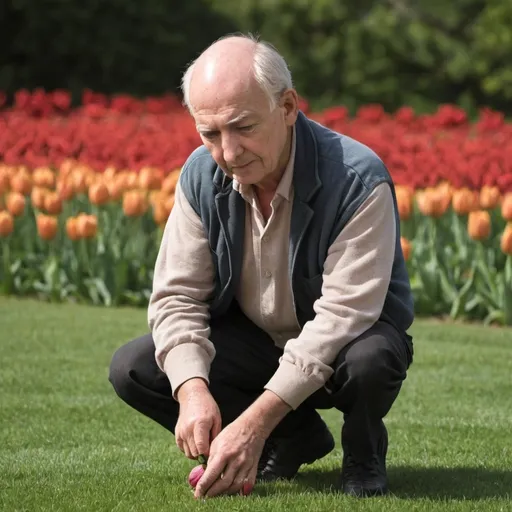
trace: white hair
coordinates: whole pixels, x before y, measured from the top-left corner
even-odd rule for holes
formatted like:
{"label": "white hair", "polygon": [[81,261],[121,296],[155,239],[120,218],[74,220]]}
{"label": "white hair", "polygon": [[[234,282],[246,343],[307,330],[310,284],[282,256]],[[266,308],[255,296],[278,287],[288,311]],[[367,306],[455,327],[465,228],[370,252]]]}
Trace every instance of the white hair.
{"label": "white hair", "polygon": [[[273,45],[267,42],[261,40],[257,37],[250,34],[246,35],[237,33],[224,36],[215,41],[212,45],[219,41],[234,37],[238,37],[248,39],[255,42],[255,47],[252,70],[256,81],[268,98],[271,111],[275,108],[279,99],[283,92],[287,89],[293,88],[293,82],[291,73],[285,60]],[[189,96],[191,78],[197,58],[188,67],[183,75],[181,82],[181,88],[183,96],[183,104],[192,112]]]}

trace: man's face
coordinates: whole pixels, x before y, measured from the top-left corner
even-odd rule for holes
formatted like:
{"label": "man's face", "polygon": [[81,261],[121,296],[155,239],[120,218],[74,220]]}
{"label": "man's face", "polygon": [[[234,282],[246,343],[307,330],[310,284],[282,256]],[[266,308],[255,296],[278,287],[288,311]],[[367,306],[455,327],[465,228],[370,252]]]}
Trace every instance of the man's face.
{"label": "man's face", "polygon": [[227,175],[246,185],[259,184],[274,173],[282,171],[289,157],[285,152],[289,127],[293,125],[297,116],[296,95],[294,91],[286,91],[275,108],[271,111],[267,97],[254,79],[249,78],[241,83],[230,84],[226,87],[206,88],[199,95],[195,94],[192,109],[197,129],[204,144],[216,162]]}

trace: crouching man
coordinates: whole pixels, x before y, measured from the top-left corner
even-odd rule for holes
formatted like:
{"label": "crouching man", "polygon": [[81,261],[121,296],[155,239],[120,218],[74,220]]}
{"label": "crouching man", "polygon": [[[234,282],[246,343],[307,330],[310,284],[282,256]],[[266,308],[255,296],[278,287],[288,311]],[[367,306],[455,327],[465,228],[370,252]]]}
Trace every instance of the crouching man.
{"label": "crouching man", "polygon": [[206,454],[209,464],[195,491],[196,497],[238,493],[245,483],[295,477],[302,464],[311,463],[331,453],[335,440],[317,410],[334,408],[340,411],[340,432],[343,454],[339,469],[343,492],[358,497],[387,493],[386,458],[389,438],[383,420],[395,401],[413,358],[412,338],[406,333],[413,320],[413,304],[408,276],[400,244],[400,226],[393,183],[382,161],[367,146],[311,121],[298,109],[298,97],[285,61],[272,46],[249,36],[228,36],[212,44],[189,67],[183,77],[184,99],[203,143],[185,162],[175,193],[175,205],[168,220],[157,259],[148,315],[151,333],[127,343],[114,354],[109,378],[117,394],[128,404],[172,432],[180,449],[191,459]]}

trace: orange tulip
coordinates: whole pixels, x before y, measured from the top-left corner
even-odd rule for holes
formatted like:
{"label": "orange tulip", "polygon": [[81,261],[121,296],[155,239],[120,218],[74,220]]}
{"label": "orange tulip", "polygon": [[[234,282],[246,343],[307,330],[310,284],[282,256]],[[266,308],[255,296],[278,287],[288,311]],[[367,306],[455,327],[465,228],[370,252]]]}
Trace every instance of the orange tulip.
{"label": "orange tulip", "polygon": [[36,221],[38,233],[41,239],[48,241],[54,239],[57,233],[58,226],[57,219],[53,216],[42,214],[38,214],[36,217]]}
{"label": "orange tulip", "polygon": [[512,255],[512,223],[509,222],[506,227],[501,237],[501,241],[500,245],[501,249],[502,252],[508,255]]}
{"label": "orange tulip", "polygon": [[7,195],[6,204],[7,210],[14,216],[20,216],[24,213],[25,207],[25,202],[26,204],[25,198],[21,193],[17,192],[11,192]]}
{"label": "orange tulip", "polygon": [[454,191],[452,201],[452,206],[455,212],[459,215],[468,215],[471,211],[479,210],[480,200],[478,193],[467,188],[463,188]]}
{"label": "orange tulip", "polygon": [[98,221],[96,215],[79,214],[77,218],[77,233],[79,237],[87,239],[93,238],[97,235]]}
{"label": "orange tulip", "polygon": [[56,179],[55,180],[55,175],[52,170],[46,167],[36,168],[33,172],[32,179],[35,186],[46,188],[50,188],[50,189],[54,188]]}
{"label": "orange tulip", "polygon": [[173,171],[166,176],[162,183],[162,189],[166,194],[170,194],[175,192],[176,185],[179,179],[181,171],[180,169]]}
{"label": "orange tulip", "polygon": [[79,169],[75,169],[71,175],[71,181],[73,189],[76,194],[82,194],[86,193],[88,188],[87,181],[87,176],[84,172]]}
{"label": "orange tulip", "polygon": [[162,191],[160,190],[152,190],[147,194],[149,205],[154,208],[157,203],[165,199],[165,197]]}
{"label": "orange tulip", "polygon": [[62,201],[59,196],[58,192],[48,192],[45,197],[44,202],[44,208],[46,212],[52,215],[59,215],[62,211]]}
{"label": "orange tulip", "polygon": [[123,196],[124,190],[120,181],[116,180],[113,181],[109,182],[108,181],[107,186],[108,190],[110,199],[114,201],[118,201]]}
{"label": "orange tulip", "polygon": [[105,183],[99,182],[95,182],[97,183],[93,183],[89,189],[89,199],[91,203],[100,206],[106,204],[109,200],[110,197],[108,188]]}
{"label": "orange tulip", "polygon": [[402,251],[405,261],[408,261],[410,258],[412,250],[412,245],[410,241],[404,237],[402,236],[400,240]]}
{"label": "orange tulip", "polygon": [[0,170],[0,195],[8,191],[10,187],[10,177],[8,172],[7,169],[3,168],[1,169]]}
{"label": "orange tulip", "polygon": [[506,221],[512,221],[512,192],[508,192],[503,199],[501,210],[502,216]]}
{"label": "orange tulip", "polygon": [[163,179],[162,173],[157,169],[149,167],[145,167],[140,170],[138,177],[138,186],[143,189],[148,190],[158,190],[161,188]]}
{"label": "orange tulip", "polygon": [[77,162],[72,159],[65,159],[61,164],[59,168],[59,174],[64,177],[69,176],[72,172],[77,166]]}
{"label": "orange tulip", "polygon": [[486,239],[490,236],[491,232],[491,220],[489,212],[486,210],[481,210],[477,211],[473,211],[469,213],[468,222],[468,233],[470,237],[474,240],[482,240]]}
{"label": "orange tulip", "polygon": [[480,203],[480,208],[485,209],[493,209],[499,205],[501,198],[500,191],[498,187],[484,185],[480,191],[479,199]]}
{"label": "orange tulip", "polygon": [[117,169],[111,165],[104,170],[103,175],[105,182],[108,182],[112,180],[116,174],[117,173]]}
{"label": "orange tulip", "polygon": [[136,216],[143,215],[147,211],[148,205],[145,197],[141,191],[135,190],[130,190],[124,193],[123,200],[123,210],[126,216]]}
{"label": "orange tulip", "polygon": [[42,210],[45,206],[45,198],[48,193],[47,189],[37,186],[32,189],[31,196],[31,201],[34,208]]}
{"label": "orange tulip", "polygon": [[129,189],[128,184],[128,176],[127,171],[121,171],[114,176],[113,181],[118,187],[118,188],[124,192],[125,191]]}
{"label": "orange tulip", "polygon": [[29,175],[24,172],[19,172],[12,176],[10,180],[10,185],[12,190],[19,193],[23,195],[29,195],[32,189],[32,183]]}
{"label": "orange tulip", "polygon": [[77,222],[77,218],[75,217],[69,217],[66,221],[66,231],[68,238],[74,241],[78,240],[80,237],[78,231]]}
{"label": "orange tulip", "polygon": [[126,179],[126,187],[128,190],[135,189],[138,187],[139,183],[138,175],[136,172],[132,171],[127,171],[125,181]]}
{"label": "orange tulip", "polygon": [[168,219],[169,213],[166,208],[165,203],[163,200],[159,200],[161,201],[156,202],[153,207],[153,217],[155,221],[158,225],[162,225],[166,223],[167,219]]}
{"label": "orange tulip", "polygon": [[453,194],[453,185],[447,181],[443,181],[436,186],[436,189],[442,191],[450,196],[450,202]]}
{"label": "orange tulip", "polygon": [[416,198],[418,208],[423,215],[438,218],[445,214],[450,204],[450,194],[447,189],[438,187],[440,188],[428,188],[417,193]]}
{"label": "orange tulip", "polygon": [[98,176],[96,173],[92,172],[86,172],[85,175],[85,180],[87,188],[88,190],[93,184],[98,182]]}
{"label": "orange tulip", "polygon": [[14,229],[14,220],[11,214],[7,211],[0,211],[0,237],[6,237],[12,233]]}
{"label": "orange tulip", "polygon": [[62,201],[70,201],[74,197],[75,193],[74,186],[71,180],[62,179],[57,182],[57,192],[59,196]]}
{"label": "orange tulip", "polygon": [[395,191],[400,219],[405,221],[409,218],[412,212],[413,206],[413,194],[410,188],[402,186],[396,186]]}

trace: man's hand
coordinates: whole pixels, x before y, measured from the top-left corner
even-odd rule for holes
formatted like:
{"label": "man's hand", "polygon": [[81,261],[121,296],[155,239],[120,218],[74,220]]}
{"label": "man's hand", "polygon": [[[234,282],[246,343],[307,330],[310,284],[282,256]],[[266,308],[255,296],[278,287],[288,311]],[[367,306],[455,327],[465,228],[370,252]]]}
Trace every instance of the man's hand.
{"label": "man's hand", "polygon": [[195,490],[195,498],[205,497],[211,497],[223,494],[235,494],[240,492],[245,485],[254,486],[256,480],[257,466],[262,452],[266,437],[247,422],[245,418],[240,417],[225,428],[212,443],[207,468],[198,483]]}
{"label": "man's hand", "polygon": [[176,442],[181,451],[190,459],[195,459],[201,454],[208,456],[210,452],[210,443],[217,437],[221,430],[221,416],[220,411],[205,382],[201,379],[192,379],[182,384],[178,389],[177,396],[180,406],[180,412],[175,431]]}
{"label": "man's hand", "polygon": [[267,390],[237,419],[226,427],[212,443],[207,468],[196,486],[195,497],[199,498],[205,496],[210,497],[222,494],[231,494],[238,493],[245,484],[252,488],[256,482],[257,466],[266,440],[277,425],[291,409],[285,402],[272,392]]}

